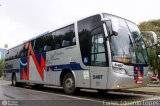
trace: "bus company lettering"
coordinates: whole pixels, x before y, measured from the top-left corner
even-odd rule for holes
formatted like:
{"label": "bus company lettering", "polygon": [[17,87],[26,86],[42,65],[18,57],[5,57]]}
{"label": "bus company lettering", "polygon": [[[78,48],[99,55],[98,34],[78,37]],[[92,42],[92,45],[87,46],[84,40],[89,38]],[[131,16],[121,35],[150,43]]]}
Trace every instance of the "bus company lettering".
{"label": "bus company lettering", "polygon": [[13,68],[13,64],[10,64],[6,63],[5,66],[6,69],[12,69]]}
{"label": "bus company lettering", "polygon": [[51,56],[50,60],[58,60],[60,59],[55,56],[58,56],[65,54],[63,53],[65,52],[61,52],[57,53],[56,50]]}
{"label": "bus company lettering", "polygon": [[53,60],[60,60],[60,58],[56,56],[60,56],[64,54],[64,52],[60,52],[58,53],[55,51],[51,56],[50,54],[50,58],[47,59],[47,64],[52,64]]}

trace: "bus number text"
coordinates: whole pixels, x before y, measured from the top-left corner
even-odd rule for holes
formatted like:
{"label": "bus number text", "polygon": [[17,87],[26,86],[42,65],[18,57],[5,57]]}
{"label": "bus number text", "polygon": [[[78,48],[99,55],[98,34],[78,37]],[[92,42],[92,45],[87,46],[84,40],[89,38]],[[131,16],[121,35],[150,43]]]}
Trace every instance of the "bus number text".
{"label": "bus number text", "polygon": [[102,79],[103,75],[93,75],[93,79]]}

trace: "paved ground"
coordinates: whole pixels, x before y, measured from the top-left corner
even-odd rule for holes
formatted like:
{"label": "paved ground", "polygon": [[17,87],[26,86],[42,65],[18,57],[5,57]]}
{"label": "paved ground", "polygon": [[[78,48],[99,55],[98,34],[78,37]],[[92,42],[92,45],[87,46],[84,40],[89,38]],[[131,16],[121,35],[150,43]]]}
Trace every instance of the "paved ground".
{"label": "paved ground", "polygon": [[114,105],[121,106],[121,105],[130,106],[134,105],[141,106],[141,105],[148,106],[159,106],[160,104],[160,97],[154,94],[140,94],[132,92],[131,93],[119,92],[115,92],[111,91],[105,94],[98,94],[96,91],[92,90],[80,90],[82,91],[78,94],[73,96],[65,95],[62,88],[52,87],[47,87],[49,86],[38,88],[37,88],[33,86],[15,87],[11,86],[9,81],[0,80],[0,106],[3,105],[7,104],[7,106],[11,106],[15,105],[22,106],[52,106],[56,105],[57,106],[92,106],[105,105],[116,106]]}

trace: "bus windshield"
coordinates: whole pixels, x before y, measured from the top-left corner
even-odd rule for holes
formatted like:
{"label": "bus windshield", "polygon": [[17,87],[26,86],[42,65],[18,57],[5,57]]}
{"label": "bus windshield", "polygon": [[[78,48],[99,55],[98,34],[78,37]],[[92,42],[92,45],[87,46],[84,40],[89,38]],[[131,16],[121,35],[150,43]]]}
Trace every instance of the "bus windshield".
{"label": "bus windshield", "polygon": [[[112,60],[115,62],[119,62],[127,64],[140,64],[147,65],[148,63],[147,52],[144,41],[137,25],[127,20],[117,17],[111,16],[112,19],[113,17],[115,21],[116,19],[116,23],[118,30],[118,36],[113,36],[110,38],[110,42],[112,55]],[[109,23],[107,22],[106,21],[107,28],[111,28]]]}

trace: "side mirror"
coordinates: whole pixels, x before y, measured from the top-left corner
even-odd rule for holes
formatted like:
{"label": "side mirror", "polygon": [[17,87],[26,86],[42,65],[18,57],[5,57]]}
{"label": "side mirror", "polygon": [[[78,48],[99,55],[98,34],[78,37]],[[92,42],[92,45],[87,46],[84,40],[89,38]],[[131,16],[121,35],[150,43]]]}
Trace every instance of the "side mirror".
{"label": "side mirror", "polygon": [[147,47],[152,47],[156,45],[157,43],[157,36],[155,32],[151,31],[143,31],[142,33],[145,43]]}
{"label": "side mirror", "polygon": [[105,22],[108,29],[110,33],[110,35],[106,37],[106,40],[112,36],[117,36],[118,35],[118,31],[119,27],[118,20],[114,18],[106,18],[101,21]]}
{"label": "side mirror", "polygon": [[118,24],[118,20],[113,18],[111,20],[112,31],[112,35],[117,36],[118,34],[119,25]]}

